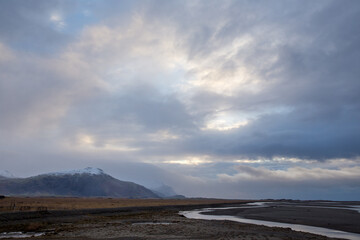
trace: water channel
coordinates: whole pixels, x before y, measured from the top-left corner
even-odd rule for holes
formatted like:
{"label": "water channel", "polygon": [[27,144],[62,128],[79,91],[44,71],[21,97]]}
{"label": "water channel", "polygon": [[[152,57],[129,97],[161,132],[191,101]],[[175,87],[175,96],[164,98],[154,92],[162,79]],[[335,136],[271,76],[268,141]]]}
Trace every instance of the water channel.
{"label": "water channel", "polygon": [[[292,230],[305,232],[336,238],[340,238],[352,240],[360,240],[360,234],[353,233],[336,230],[332,229],[317,227],[310,226],[297,224],[284,223],[268,221],[248,219],[235,216],[223,215],[207,215],[201,214],[205,212],[210,212],[214,210],[221,209],[247,208],[263,207],[270,203],[258,202],[256,203],[252,203],[245,206],[236,207],[220,208],[208,208],[189,211],[183,211],[179,212],[179,214],[191,219],[214,220],[227,220],[244,223],[268,226],[269,227],[276,227],[291,228]],[[353,209],[359,211],[359,206],[350,206],[350,209]],[[349,209],[348,207],[343,209]],[[323,207],[322,205],[318,207]]]}

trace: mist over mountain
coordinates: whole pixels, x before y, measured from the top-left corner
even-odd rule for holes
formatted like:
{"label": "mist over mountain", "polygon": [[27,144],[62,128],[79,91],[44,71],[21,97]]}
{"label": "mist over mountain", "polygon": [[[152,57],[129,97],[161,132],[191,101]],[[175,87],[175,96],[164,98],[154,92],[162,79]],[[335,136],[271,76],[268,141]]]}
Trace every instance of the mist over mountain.
{"label": "mist over mountain", "polygon": [[185,196],[177,194],[173,189],[172,187],[164,184],[162,184],[162,185],[156,188],[151,189],[154,193],[163,198],[167,198],[169,199],[174,198],[178,199],[185,198]]}
{"label": "mist over mountain", "polygon": [[163,184],[162,185],[156,188],[152,189],[151,190],[155,192],[159,193],[159,195],[168,196],[176,195],[176,193],[170,186]]}
{"label": "mist over mountain", "polygon": [[0,178],[14,178],[15,176],[10,172],[6,170],[0,170]]}
{"label": "mist over mountain", "polygon": [[88,197],[107,197],[130,198],[159,198],[159,196],[150,190],[136,183],[119,180],[107,174],[103,170],[96,168],[87,168],[77,170],[58,172],[43,174],[26,178],[12,178],[6,177],[0,178],[0,195],[15,195],[38,196],[65,196]]}

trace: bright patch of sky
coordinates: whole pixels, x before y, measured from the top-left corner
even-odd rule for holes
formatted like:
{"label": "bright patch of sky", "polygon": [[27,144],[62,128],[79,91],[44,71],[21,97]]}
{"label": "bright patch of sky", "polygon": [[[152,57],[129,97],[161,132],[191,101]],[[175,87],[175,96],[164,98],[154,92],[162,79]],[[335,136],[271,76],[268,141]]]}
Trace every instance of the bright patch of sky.
{"label": "bright patch of sky", "polygon": [[54,12],[50,14],[50,21],[53,25],[53,26],[57,31],[61,31],[65,29],[66,25],[64,18],[62,14],[58,12]]}

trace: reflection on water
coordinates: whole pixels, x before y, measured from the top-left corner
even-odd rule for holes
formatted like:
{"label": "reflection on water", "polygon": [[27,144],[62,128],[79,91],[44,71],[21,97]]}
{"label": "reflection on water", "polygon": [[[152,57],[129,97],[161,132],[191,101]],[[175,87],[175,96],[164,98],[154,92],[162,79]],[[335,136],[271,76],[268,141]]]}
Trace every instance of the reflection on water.
{"label": "reflection on water", "polygon": [[38,237],[43,235],[46,233],[38,233],[30,232],[26,233],[20,232],[3,232],[5,233],[0,233],[0,239],[7,238],[21,238],[34,237]]}
{"label": "reflection on water", "polygon": [[360,214],[360,206],[354,205],[349,207],[351,207],[351,208],[359,212]]}
{"label": "reflection on water", "polygon": [[[243,206],[237,207],[240,208],[245,208],[245,205],[247,205],[246,208],[255,207],[259,207],[278,206],[282,206],[282,205],[286,206],[290,205],[293,207],[310,207],[321,208],[338,209],[351,210],[358,211],[360,214],[360,206],[358,205],[342,205],[341,203],[333,202],[323,202],[313,203],[313,205],[309,204],[305,205],[300,205],[299,203],[285,202],[251,202],[253,203],[248,203]],[[332,206],[330,204],[337,204]]]}
{"label": "reflection on water", "polygon": [[173,223],[168,222],[138,222],[136,223],[132,223],[132,225],[169,225]]}
{"label": "reflection on water", "polygon": [[[267,221],[248,219],[238,217],[234,216],[222,215],[206,215],[200,214],[204,212],[209,212],[213,210],[220,209],[233,209],[234,207],[229,208],[209,208],[197,210],[189,211],[182,211],[178,213],[188,218],[196,219],[211,220],[227,220],[239,222],[266,226],[271,227],[277,227],[290,228],[296,231],[300,231],[331,237],[338,238],[342,238],[352,240],[360,240],[360,234],[352,233],[330,229],[310,226],[295,224],[283,223]],[[260,207],[266,204],[264,203],[259,203],[253,206]],[[247,209],[250,206],[246,206]]]}

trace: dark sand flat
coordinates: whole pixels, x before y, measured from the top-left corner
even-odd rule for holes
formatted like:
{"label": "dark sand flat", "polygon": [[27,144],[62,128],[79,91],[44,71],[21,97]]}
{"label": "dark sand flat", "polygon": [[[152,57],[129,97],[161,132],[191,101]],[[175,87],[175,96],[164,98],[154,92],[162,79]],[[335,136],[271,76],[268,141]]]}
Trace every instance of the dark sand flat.
{"label": "dark sand flat", "polygon": [[145,211],[108,214],[104,215],[90,215],[79,217],[72,217],[60,218],[49,220],[44,219],[32,220],[24,220],[14,224],[10,229],[17,231],[24,231],[25,229],[38,232],[46,232],[44,236],[30,239],[134,239],[138,240],[151,239],[227,239],[250,240],[280,240],[284,239],[301,240],[307,239],[318,240],[326,240],[330,238],[307,233],[293,231],[288,228],[274,228],[248,224],[244,224],[228,221],[213,221],[188,219],[179,215],[177,210],[161,210],[157,211]]}
{"label": "dark sand flat", "polygon": [[269,206],[256,208],[243,208],[231,209],[217,210],[203,214],[212,215],[225,215],[236,216],[250,219],[270,221],[286,223],[299,224],[320,227],[334,229],[349,232],[360,233],[360,213],[355,210],[338,209],[334,207],[343,208],[349,206],[338,203],[331,204],[311,203],[285,204],[280,203],[272,203]]}

